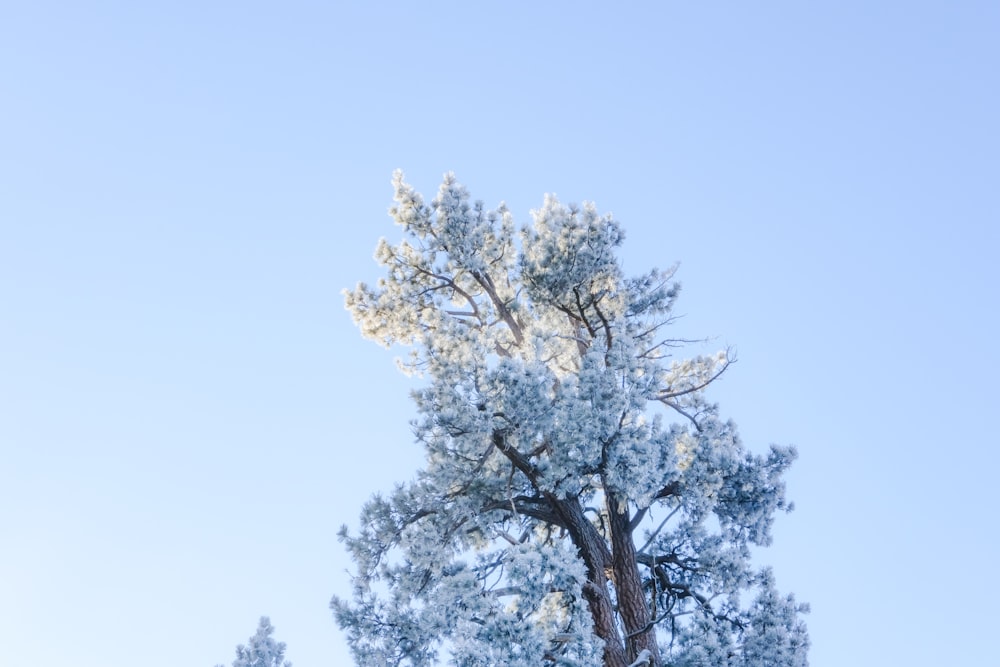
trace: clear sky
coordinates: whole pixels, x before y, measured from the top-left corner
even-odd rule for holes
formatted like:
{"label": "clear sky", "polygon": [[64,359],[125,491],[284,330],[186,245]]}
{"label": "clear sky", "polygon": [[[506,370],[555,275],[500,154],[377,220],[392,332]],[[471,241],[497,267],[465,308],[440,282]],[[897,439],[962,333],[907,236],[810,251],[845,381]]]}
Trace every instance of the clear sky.
{"label": "clear sky", "polygon": [[410,434],[409,380],[396,373],[391,354],[362,339],[342,307],[341,288],[378,276],[371,255],[378,237],[400,238],[388,217],[391,171],[398,167],[430,198],[447,169],[490,205],[506,200],[522,224],[547,191],[615,213],[627,231],[622,261],[631,274],[681,261],[680,333],[736,346],[740,360],[713,393],[756,451],[772,442],[797,444],[801,458],[787,476],[796,511],[778,518],[775,545],[758,558],[775,566],[779,587],[811,603],[812,665],[980,665],[995,661],[1000,592],[998,525],[998,243],[1000,239],[1000,4],[993,2],[647,2],[643,3],[35,2],[0,5],[0,640],[4,665],[159,666],[227,664],[266,613],[297,667],[348,664],[347,650],[326,606],[333,593],[347,594],[349,562],[335,535],[371,493],[411,477],[420,459]]}

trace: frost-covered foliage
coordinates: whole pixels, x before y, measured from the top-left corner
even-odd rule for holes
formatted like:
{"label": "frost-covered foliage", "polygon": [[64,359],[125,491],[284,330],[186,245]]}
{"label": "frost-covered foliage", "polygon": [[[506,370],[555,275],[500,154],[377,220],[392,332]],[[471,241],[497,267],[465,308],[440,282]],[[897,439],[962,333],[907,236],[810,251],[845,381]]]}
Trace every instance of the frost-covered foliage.
{"label": "frost-covered foliage", "polygon": [[805,666],[808,643],[800,604],[775,592],[771,574],[750,566],[750,547],[768,544],[774,512],[788,509],[781,475],[796,456],[793,448],[772,446],[767,455],[752,455],[702,392],[732,363],[728,352],[682,360],[673,357],[679,342],[664,335],[679,291],[671,270],[624,277],[615,254],[624,237],[618,223],[589,204],[575,208],[548,196],[529,227],[517,232],[508,209],[487,210],[448,174],[430,206],[396,173],[393,217],[407,236],[396,246],[380,240],[375,255],[387,272],[374,288],[362,284],[345,293],[347,306],[364,335],[388,346],[411,346],[404,369],[427,379],[414,396],[419,415],[414,432],[428,459],[413,481],[365,504],[359,533],[340,533],[357,565],[352,601],[335,598],[331,605],[360,665],[594,665]]}
{"label": "frost-covered foliage", "polygon": [[231,667],[292,667],[292,663],[284,660],[284,656],[286,645],[282,642],[276,642],[272,636],[274,629],[267,617],[261,617],[256,633],[250,637],[247,645],[239,645],[236,649],[236,657]]}

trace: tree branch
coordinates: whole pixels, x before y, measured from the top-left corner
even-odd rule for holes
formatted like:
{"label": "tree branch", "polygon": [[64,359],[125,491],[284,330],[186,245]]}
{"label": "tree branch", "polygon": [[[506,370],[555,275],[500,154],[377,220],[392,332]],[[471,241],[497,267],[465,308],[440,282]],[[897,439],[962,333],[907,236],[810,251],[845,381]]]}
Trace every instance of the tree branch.
{"label": "tree branch", "polygon": [[661,401],[673,399],[685,395],[697,392],[705,388],[723,374],[735,360],[731,359],[727,353],[726,360],[722,367],[708,379],[698,385],[674,392],[666,390],[656,395],[656,399]]}

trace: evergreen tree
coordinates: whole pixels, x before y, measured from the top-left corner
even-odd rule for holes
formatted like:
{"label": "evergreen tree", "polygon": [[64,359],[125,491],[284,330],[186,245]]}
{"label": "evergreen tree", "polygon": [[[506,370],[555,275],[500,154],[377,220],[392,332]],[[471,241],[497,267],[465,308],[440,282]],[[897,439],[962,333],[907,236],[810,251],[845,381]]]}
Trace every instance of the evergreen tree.
{"label": "evergreen tree", "polygon": [[287,661],[283,662],[286,645],[282,642],[276,642],[271,636],[275,630],[267,617],[261,617],[256,633],[250,637],[247,646],[239,645],[236,649],[236,657],[231,667],[292,667],[292,663]]}
{"label": "evergreen tree", "polygon": [[722,418],[703,392],[734,361],[728,351],[681,360],[672,356],[681,342],[664,335],[679,291],[671,270],[624,277],[615,254],[624,237],[619,224],[590,205],[565,207],[550,195],[533,215],[534,225],[517,233],[508,209],[486,210],[449,173],[429,207],[397,171],[392,216],[407,236],[398,246],[380,240],[375,255],[387,272],[374,288],[361,284],[345,293],[346,304],[364,335],[386,346],[412,347],[403,368],[427,380],[413,395],[420,418],[414,423],[416,438],[426,451],[426,464],[413,481],[367,502],[358,533],[340,532],[356,564],[352,600],[334,598],[331,606],[359,665],[429,665],[441,662],[472,666],[604,665],[805,666],[808,641],[800,604],[775,592],[771,572],[750,566],[751,545],[768,545],[774,512],[788,509],[781,475],[795,457],[794,448],[773,446],[762,457],[744,449],[733,423]]}

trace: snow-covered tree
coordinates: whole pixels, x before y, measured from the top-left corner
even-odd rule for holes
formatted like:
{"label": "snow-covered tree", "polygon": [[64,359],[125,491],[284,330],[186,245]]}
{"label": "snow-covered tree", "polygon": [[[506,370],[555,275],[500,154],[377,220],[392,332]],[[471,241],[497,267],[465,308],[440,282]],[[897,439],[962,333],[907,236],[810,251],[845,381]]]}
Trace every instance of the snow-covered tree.
{"label": "snow-covered tree", "polygon": [[239,645],[236,649],[236,657],[231,667],[292,667],[292,663],[284,660],[284,656],[286,645],[282,642],[276,642],[272,636],[274,629],[268,617],[261,617],[256,633],[250,637],[247,646]]}
{"label": "snow-covered tree", "polygon": [[403,368],[426,379],[414,396],[419,417],[414,423],[416,438],[426,451],[426,465],[411,482],[365,504],[358,533],[340,532],[357,566],[351,600],[336,598],[330,604],[359,665],[429,665],[443,662],[472,666],[604,665],[805,666],[808,643],[801,605],[774,590],[772,573],[750,566],[750,547],[768,544],[774,512],[788,509],[781,475],[795,457],[794,448],[772,446],[764,456],[751,453],[703,392],[734,361],[728,351],[685,359],[674,358],[680,343],[665,334],[679,290],[671,269],[626,278],[614,254],[624,238],[619,224],[590,205],[566,206],[550,195],[533,215],[534,225],[518,232],[506,207],[488,211],[448,174],[430,205],[396,172],[393,217],[406,234],[397,246],[380,240],[375,255],[387,272],[374,288],[362,284],[345,292],[346,304],[364,335],[386,346],[410,346]]}

